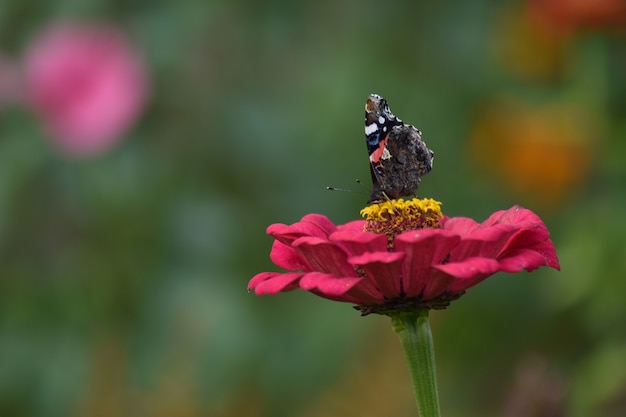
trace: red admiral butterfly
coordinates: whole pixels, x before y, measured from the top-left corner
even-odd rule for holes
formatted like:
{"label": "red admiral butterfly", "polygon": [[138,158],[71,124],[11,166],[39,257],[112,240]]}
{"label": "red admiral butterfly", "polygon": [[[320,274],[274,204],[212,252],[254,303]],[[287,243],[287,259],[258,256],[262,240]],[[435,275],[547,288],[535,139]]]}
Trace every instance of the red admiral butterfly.
{"label": "red admiral butterfly", "polygon": [[373,188],[369,203],[373,203],[410,196],[416,193],[422,176],[428,173],[432,168],[434,154],[421,139],[421,132],[412,125],[406,125],[391,112],[386,100],[377,94],[370,94],[365,106],[365,132],[368,149]]}

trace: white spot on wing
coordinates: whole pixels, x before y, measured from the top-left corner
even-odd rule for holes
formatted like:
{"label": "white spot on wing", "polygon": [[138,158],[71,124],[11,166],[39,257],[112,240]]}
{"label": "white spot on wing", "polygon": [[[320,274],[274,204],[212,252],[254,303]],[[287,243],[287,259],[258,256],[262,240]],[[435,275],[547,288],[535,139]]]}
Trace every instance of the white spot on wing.
{"label": "white spot on wing", "polygon": [[376,123],[372,123],[372,124],[365,126],[365,134],[368,136],[378,130],[378,127]]}
{"label": "white spot on wing", "polygon": [[380,123],[378,124],[382,124],[380,125],[384,124],[385,120],[383,116],[379,116],[378,122]]}

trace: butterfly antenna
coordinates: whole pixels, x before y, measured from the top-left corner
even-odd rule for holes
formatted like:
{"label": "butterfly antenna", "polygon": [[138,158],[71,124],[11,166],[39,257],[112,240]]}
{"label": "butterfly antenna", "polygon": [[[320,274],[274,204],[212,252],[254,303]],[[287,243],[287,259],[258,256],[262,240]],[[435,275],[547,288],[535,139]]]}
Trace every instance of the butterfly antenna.
{"label": "butterfly antenna", "polygon": [[349,192],[355,192],[355,190],[339,188],[335,187],[328,186],[327,185],[326,190],[332,191]]}
{"label": "butterfly antenna", "polygon": [[[349,192],[355,192],[361,194],[364,192],[361,189],[357,190],[334,187],[328,186],[327,185],[326,190],[332,191]],[[361,183],[360,179],[356,179],[355,182],[361,186],[363,186],[362,181]]]}

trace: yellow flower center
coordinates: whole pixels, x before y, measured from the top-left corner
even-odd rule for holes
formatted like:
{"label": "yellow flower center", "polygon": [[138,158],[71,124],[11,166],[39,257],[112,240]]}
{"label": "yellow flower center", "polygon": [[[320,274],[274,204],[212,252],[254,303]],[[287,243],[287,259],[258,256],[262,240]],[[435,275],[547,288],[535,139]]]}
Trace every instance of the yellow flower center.
{"label": "yellow flower center", "polygon": [[376,233],[383,233],[387,235],[389,239],[390,250],[393,246],[393,240],[397,235],[408,231],[426,228],[435,228],[439,227],[439,221],[443,216],[441,210],[441,202],[431,199],[422,199],[415,198],[408,200],[396,199],[370,205],[361,210],[360,214],[367,221],[363,230]]}

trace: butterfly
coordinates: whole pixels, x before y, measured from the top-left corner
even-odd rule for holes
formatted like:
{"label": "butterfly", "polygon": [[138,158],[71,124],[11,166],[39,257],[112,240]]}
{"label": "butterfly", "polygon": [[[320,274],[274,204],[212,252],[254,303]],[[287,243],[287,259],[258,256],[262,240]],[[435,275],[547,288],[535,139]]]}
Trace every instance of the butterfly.
{"label": "butterfly", "polygon": [[369,203],[375,203],[415,195],[422,177],[431,171],[432,167],[434,154],[422,140],[422,133],[413,126],[404,123],[392,113],[386,100],[377,94],[372,94],[368,97],[365,107],[365,132],[373,187]]}

